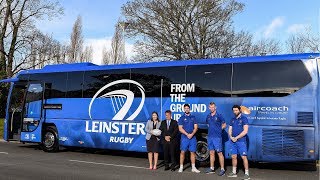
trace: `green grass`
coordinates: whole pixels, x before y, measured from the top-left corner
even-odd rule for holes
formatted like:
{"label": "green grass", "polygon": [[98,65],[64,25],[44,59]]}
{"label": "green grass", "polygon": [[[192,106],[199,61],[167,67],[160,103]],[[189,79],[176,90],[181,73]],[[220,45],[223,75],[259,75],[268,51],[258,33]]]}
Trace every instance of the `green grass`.
{"label": "green grass", "polygon": [[0,118],[0,139],[4,138],[3,137],[4,121],[4,119],[2,118]]}

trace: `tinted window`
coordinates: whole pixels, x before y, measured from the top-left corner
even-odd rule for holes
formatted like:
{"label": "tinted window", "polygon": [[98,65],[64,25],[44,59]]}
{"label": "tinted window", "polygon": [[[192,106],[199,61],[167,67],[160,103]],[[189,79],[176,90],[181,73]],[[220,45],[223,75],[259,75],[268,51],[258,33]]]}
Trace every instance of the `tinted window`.
{"label": "tinted window", "polygon": [[66,97],[69,98],[82,98],[83,79],[84,73],[85,72],[70,72],[68,73],[67,86],[67,92]]}
{"label": "tinted window", "polygon": [[[9,112],[21,112],[23,107],[24,96],[28,85],[28,81],[29,75],[20,75],[18,76],[19,82],[15,82],[12,90],[11,95],[10,103]],[[8,93],[6,88],[2,89],[1,88],[0,94],[4,95],[5,92],[5,96]],[[3,99],[2,103],[6,103],[6,99]],[[20,126],[20,122],[16,125]],[[18,121],[14,121],[15,124]],[[0,115],[2,114],[1,112]]]}
{"label": "tinted window", "polygon": [[25,82],[16,82],[14,85],[13,89],[11,93],[10,107],[9,110],[11,112],[15,111],[16,112],[21,112],[22,110],[24,97],[27,86],[27,83]]}
{"label": "tinted window", "polygon": [[188,66],[187,69],[187,83],[194,83],[195,85],[195,92],[191,93],[188,93],[188,96],[201,97],[226,97],[231,96],[231,75],[232,65],[230,64],[215,64],[213,65],[206,65]]}
{"label": "tinted window", "polygon": [[305,66],[302,61],[277,61],[275,62],[266,62],[244,63],[234,64],[233,89],[233,95],[236,96],[261,97],[284,96],[291,94],[297,91],[309,83],[312,79]]}
{"label": "tinted window", "polygon": [[[171,89],[171,84],[177,83],[178,84],[185,83],[185,68],[184,66],[182,67],[163,67],[151,68],[131,69],[131,79],[138,82],[139,83],[144,87],[146,96],[149,97],[160,97],[161,95],[161,78],[163,81],[163,91],[162,93],[163,97],[170,97]],[[131,88],[131,89],[134,93],[139,95],[141,94],[139,90],[136,86],[132,87]]]}
{"label": "tinted window", "polygon": [[[124,79],[130,79],[130,70],[128,69],[124,69],[120,70],[114,70],[94,71],[89,71],[84,73],[84,82],[83,93],[83,97],[87,98],[91,98],[104,86],[114,81]],[[119,84],[112,86],[104,91],[109,91],[124,89],[129,89],[129,84],[125,83],[119,83]]]}
{"label": "tinted window", "polygon": [[26,103],[37,101],[42,99],[42,97],[43,89],[42,84],[30,84],[28,88],[26,99]]}
{"label": "tinted window", "polygon": [[29,78],[29,75],[27,74],[22,74],[24,75],[20,75],[18,76],[19,82],[27,82]]}
{"label": "tinted window", "polygon": [[51,73],[49,74],[34,74],[30,75],[29,81],[40,81],[45,82],[46,88],[45,93],[45,97],[46,99],[55,98],[65,98],[66,93],[66,89],[67,73]]}

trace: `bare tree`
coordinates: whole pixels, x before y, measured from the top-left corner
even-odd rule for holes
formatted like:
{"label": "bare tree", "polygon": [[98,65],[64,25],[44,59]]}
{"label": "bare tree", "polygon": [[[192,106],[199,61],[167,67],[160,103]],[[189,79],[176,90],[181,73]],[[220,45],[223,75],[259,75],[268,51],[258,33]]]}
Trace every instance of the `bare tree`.
{"label": "bare tree", "polygon": [[134,37],[138,39],[136,43],[136,49],[142,60],[173,59],[188,59],[207,58],[219,56],[226,56],[215,51],[225,44],[227,35],[232,34],[232,17],[243,9],[244,5],[234,0],[192,0],[188,1],[182,0],[134,0],[125,4],[122,8],[122,13],[128,25],[126,30],[128,37]]}
{"label": "bare tree", "polygon": [[119,21],[118,22],[115,27],[115,32],[112,39],[111,45],[111,49],[109,50],[103,49],[103,62],[106,64],[121,64],[126,62],[127,60],[125,53],[125,44],[124,37],[123,33],[127,25],[126,23],[123,23]]}
{"label": "bare tree", "polygon": [[13,2],[9,1],[1,0],[0,5],[0,45],[0,71],[2,72],[0,77],[2,78],[1,76],[5,76],[3,75],[6,74],[6,59],[7,53],[5,50],[5,39],[7,35],[9,20],[11,9],[11,3]]}
{"label": "bare tree", "polygon": [[86,46],[82,53],[81,54],[80,62],[92,62],[93,49],[92,46]]}
{"label": "bare tree", "polygon": [[83,46],[83,42],[82,27],[82,19],[80,15],[79,15],[73,26],[73,27],[70,39],[71,40],[70,43],[69,62],[72,63],[77,62],[81,59],[81,55]]}
{"label": "bare tree", "polygon": [[255,56],[271,54],[278,54],[282,52],[281,45],[282,44],[278,41],[274,39],[261,39],[259,40],[253,44],[250,50],[248,55],[255,55]]}
{"label": "bare tree", "polygon": [[302,31],[292,35],[286,40],[287,51],[291,53],[314,52],[320,52],[320,34],[318,34],[312,33],[312,28],[313,27],[309,26]]}
{"label": "bare tree", "polygon": [[46,18],[51,19],[49,18],[55,17],[62,13],[63,13],[63,9],[59,5],[58,1],[50,0],[2,0],[0,3],[1,20],[0,45],[0,61],[3,69],[5,68],[7,76],[10,77],[13,75],[14,67],[17,64],[21,64],[20,61],[26,58],[26,50],[25,46],[28,46],[30,43],[30,37],[34,28],[34,21],[39,19]]}
{"label": "bare tree", "polygon": [[111,55],[110,56],[111,51],[109,50],[104,46],[102,50],[102,63],[105,64],[109,64],[110,59]]}
{"label": "bare tree", "polygon": [[68,62],[68,58],[69,46],[66,44],[62,44],[60,47],[60,62],[62,63],[66,63]]}
{"label": "bare tree", "polygon": [[305,46],[306,46],[307,50],[311,52],[320,52],[320,34],[313,34],[311,30],[311,26],[306,28],[305,33],[302,34],[302,38]]}
{"label": "bare tree", "polygon": [[51,42],[52,38],[50,36],[46,35],[41,32],[37,30],[34,30],[33,34],[31,35],[30,40],[29,47],[25,46],[24,49],[28,50],[24,54],[28,55],[28,56],[22,59],[18,65],[17,63],[13,72],[15,74],[15,70],[22,69],[32,69],[44,67],[45,63],[46,60],[47,62],[47,57],[50,51]]}
{"label": "bare tree", "polygon": [[247,32],[242,31],[238,33],[234,31],[231,31],[223,37],[220,41],[220,45],[215,47],[210,50],[210,54],[215,57],[222,57],[241,56],[248,56],[252,54],[251,50],[253,45],[253,36]]}
{"label": "bare tree", "polygon": [[305,46],[305,42],[302,34],[298,33],[300,34],[295,34],[290,36],[286,41],[287,51],[290,53],[300,53],[305,52],[307,47]]}
{"label": "bare tree", "polygon": [[33,33],[28,36],[27,41],[23,44],[23,48],[18,48],[15,54],[15,59],[19,59],[19,61],[14,61],[14,67],[12,71],[13,75],[17,73],[21,70],[40,68],[44,67],[46,65],[51,64],[55,64],[64,63],[63,58],[63,52],[64,54],[63,48],[64,46],[62,45],[49,34],[44,34],[38,30],[34,30]]}

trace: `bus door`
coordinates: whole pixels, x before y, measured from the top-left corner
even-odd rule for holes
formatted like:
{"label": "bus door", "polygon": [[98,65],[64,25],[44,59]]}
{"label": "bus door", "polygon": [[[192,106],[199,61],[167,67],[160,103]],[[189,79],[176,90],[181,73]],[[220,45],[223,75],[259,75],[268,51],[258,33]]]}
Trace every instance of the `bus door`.
{"label": "bus door", "polygon": [[44,84],[40,82],[32,82],[28,84],[28,85],[25,97],[24,104],[22,111],[23,116],[22,117],[22,126],[21,137],[21,141],[32,142],[41,142],[41,135],[42,137],[41,131],[42,123],[41,123],[43,115],[42,111],[44,92]]}
{"label": "bus door", "polygon": [[20,140],[21,127],[22,121],[22,112],[25,94],[27,87],[27,82],[16,82],[13,86],[13,87],[10,99],[10,103],[8,120],[7,125],[8,129],[7,130],[7,134],[8,140]]}

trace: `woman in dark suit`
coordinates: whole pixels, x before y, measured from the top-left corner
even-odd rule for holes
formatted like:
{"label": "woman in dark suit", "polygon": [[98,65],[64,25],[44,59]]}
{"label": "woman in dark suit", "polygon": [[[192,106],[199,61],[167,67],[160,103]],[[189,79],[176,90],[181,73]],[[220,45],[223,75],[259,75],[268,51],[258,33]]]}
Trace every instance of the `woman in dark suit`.
{"label": "woman in dark suit", "polygon": [[[145,128],[146,133],[146,140],[147,148],[149,163],[149,169],[153,169],[156,170],[157,168],[158,155],[160,143],[160,139],[159,136],[161,135],[156,136],[154,133],[154,129],[159,129],[160,125],[161,125],[157,112],[154,112],[153,111],[151,120],[148,120],[148,121]],[[153,159],[154,161],[154,165],[152,165]]]}

